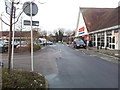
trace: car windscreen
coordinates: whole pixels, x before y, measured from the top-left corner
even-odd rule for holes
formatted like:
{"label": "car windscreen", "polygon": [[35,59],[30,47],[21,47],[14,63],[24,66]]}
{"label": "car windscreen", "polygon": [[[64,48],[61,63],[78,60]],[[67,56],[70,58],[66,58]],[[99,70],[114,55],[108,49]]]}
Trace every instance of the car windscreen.
{"label": "car windscreen", "polygon": [[77,40],[76,43],[83,44],[85,44],[83,40]]}

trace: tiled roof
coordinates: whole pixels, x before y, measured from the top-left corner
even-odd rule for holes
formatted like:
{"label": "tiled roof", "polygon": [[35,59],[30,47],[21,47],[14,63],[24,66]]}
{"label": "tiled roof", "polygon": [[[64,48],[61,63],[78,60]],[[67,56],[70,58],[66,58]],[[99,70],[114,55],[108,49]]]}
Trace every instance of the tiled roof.
{"label": "tiled roof", "polygon": [[118,10],[118,8],[80,8],[83,15],[83,17],[85,21],[85,23],[89,32],[94,31],[101,29],[110,27],[118,25],[118,16],[120,17],[120,15],[118,15]]}

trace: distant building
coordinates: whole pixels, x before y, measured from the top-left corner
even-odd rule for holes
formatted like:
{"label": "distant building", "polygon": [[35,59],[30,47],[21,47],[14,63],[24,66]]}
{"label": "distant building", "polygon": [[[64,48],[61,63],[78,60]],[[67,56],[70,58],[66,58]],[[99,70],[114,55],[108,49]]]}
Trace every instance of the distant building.
{"label": "distant building", "polygon": [[[31,32],[29,31],[25,31],[19,32],[21,31],[15,31],[15,35],[14,33],[15,36],[15,40],[18,41],[22,40],[23,41],[32,39],[31,38]],[[0,36],[1,34],[0,39],[2,39],[6,38],[4,39],[9,40],[9,31],[0,31]],[[33,36],[36,37],[37,35],[37,31],[33,31]],[[3,37],[4,37],[5,38],[3,38]]]}
{"label": "distant building", "polygon": [[[83,27],[79,27],[82,23],[79,23],[79,25],[77,25],[76,33],[75,37],[81,37],[85,39],[83,40],[91,41],[93,46],[97,47],[100,46],[104,48],[107,48],[113,50],[120,50],[119,45],[120,41],[118,35],[119,37],[119,33],[120,27],[119,28],[120,23],[118,18],[120,18],[120,15],[118,15],[118,13],[120,14],[120,9],[119,11],[120,7],[117,8],[80,8],[80,12],[79,16],[80,16],[80,13],[83,16],[83,21],[84,19],[85,27],[83,31],[81,28]],[[81,22],[82,18],[78,17],[80,18],[77,20],[80,22]],[[87,32],[86,34],[84,31],[85,31],[86,28]],[[80,33],[83,32],[85,33]]]}

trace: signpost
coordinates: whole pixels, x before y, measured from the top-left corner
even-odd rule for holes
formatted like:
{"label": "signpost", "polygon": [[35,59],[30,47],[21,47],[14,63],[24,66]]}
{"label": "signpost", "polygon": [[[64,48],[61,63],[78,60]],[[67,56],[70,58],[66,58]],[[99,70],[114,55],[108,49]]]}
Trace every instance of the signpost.
{"label": "signpost", "polygon": [[31,17],[31,22],[27,21],[26,20],[27,24],[30,24],[31,28],[31,69],[33,72],[34,67],[33,69],[33,36],[32,23],[32,16],[35,16],[37,14],[38,10],[38,8],[36,4],[32,2],[25,2],[23,6],[24,13],[27,15]]}

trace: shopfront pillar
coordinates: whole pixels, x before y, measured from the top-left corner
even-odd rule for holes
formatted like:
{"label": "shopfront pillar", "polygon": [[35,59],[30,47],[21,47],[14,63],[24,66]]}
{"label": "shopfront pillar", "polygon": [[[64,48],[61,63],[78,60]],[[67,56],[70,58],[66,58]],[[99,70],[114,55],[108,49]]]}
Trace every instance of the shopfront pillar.
{"label": "shopfront pillar", "polygon": [[105,30],[104,35],[104,46],[106,49],[107,45],[107,34]]}

